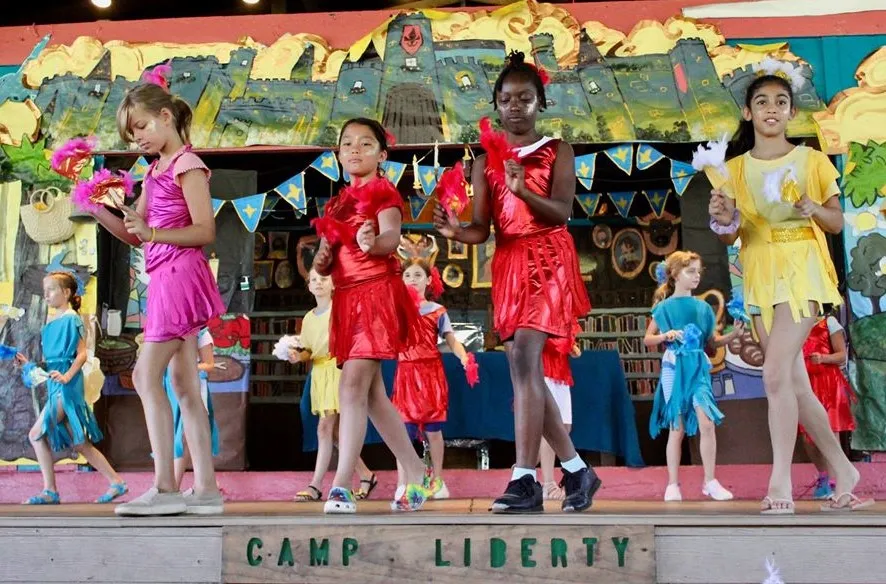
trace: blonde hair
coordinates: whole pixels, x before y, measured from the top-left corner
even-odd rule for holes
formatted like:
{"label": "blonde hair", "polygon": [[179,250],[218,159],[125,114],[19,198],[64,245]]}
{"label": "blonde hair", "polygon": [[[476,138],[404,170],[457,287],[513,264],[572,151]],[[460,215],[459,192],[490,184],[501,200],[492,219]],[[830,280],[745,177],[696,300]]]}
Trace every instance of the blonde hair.
{"label": "blonde hair", "polygon": [[680,271],[686,268],[694,261],[701,263],[701,258],[698,253],[690,251],[676,251],[667,256],[664,261],[667,277],[667,281],[659,286],[656,290],[653,297],[653,306],[675,293],[675,280]]}
{"label": "blonde hair", "polygon": [[130,127],[132,110],[138,106],[155,115],[159,115],[163,109],[168,109],[172,114],[178,134],[185,144],[190,144],[190,127],[193,115],[190,107],[186,101],[177,96],[171,94],[158,85],[151,83],[142,83],[128,91],[118,107],[116,117],[118,131],[122,139],[128,143],[134,142],[134,137]]}

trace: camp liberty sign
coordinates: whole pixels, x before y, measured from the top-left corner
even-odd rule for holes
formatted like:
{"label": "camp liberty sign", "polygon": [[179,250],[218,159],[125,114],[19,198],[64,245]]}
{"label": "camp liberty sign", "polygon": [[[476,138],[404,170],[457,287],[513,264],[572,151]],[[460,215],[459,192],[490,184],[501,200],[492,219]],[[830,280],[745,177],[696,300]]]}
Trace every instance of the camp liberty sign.
{"label": "camp liberty sign", "polygon": [[361,523],[353,525],[300,524],[296,525],[225,526],[223,548],[223,582],[303,583],[450,582],[459,584],[504,581],[512,584],[548,581],[560,582],[645,584],[655,582],[653,525],[621,526],[542,524],[535,525],[394,525]]}

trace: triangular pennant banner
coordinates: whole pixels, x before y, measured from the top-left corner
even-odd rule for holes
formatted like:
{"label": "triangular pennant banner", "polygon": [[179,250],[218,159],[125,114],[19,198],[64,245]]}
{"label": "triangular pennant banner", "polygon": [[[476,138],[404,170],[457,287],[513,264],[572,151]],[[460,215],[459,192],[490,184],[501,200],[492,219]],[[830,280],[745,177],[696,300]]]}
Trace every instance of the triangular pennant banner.
{"label": "triangular pennant banner", "polygon": [[630,175],[633,167],[633,145],[628,144],[610,148],[604,151],[608,158],[626,174]]}
{"label": "triangular pennant banner", "polygon": [[330,200],[330,197],[315,197],[316,202],[318,210],[318,216],[323,217],[325,213],[326,206]]}
{"label": "triangular pennant banner", "polygon": [[340,169],[334,151],[328,151],[318,156],[310,166],[325,176],[330,180],[337,183],[340,179]]}
{"label": "triangular pennant banner", "polygon": [[418,196],[409,196],[410,211],[412,216],[412,221],[417,221],[422,212],[426,206],[430,198],[425,198]]}
{"label": "triangular pennant banner", "polygon": [[227,201],[222,199],[216,199],[211,199],[213,210],[214,215],[216,218],[219,212],[222,207]]}
{"label": "triangular pennant banner", "polygon": [[426,196],[430,196],[433,192],[436,186],[438,177],[438,169],[432,166],[426,166],[418,165],[420,184],[421,182],[422,189]]}
{"label": "triangular pennant banner", "polygon": [[607,194],[613,202],[619,214],[623,217],[627,218],[631,206],[636,193],[635,191],[630,191],[626,192],[611,192]]}
{"label": "triangular pennant banner", "polygon": [[262,215],[265,200],[267,193],[263,193],[232,200],[231,202],[234,206],[237,213],[247,230],[251,232],[255,232]]}
{"label": "triangular pennant banner", "polygon": [[691,164],[673,160],[671,160],[671,176],[674,188],[678,195],[682,196],[689,184],[696,171],[694,169]]}
{"label": "triangular pennant banner", "polygon": [[664,210],[665,204],[670,190],[666,189],[660,190],[646,190],[644,193],[653,211],[657,217],[661,217]]}
{"label": "triangular pennant banner", "polygon": [[275,189],[282,199],[286,200],[299,214],[304,215],[307,207],[307,201],[304,186],[304,172],[301,172],[276,187]]}
{"label": "triangular pennant banner", "polygon": [[[261,216],[262,221],[269,216],[280,202],[281,198],[277,197],[268,197],[265,201]],[[298,211],[296,208],[296,215],[298,215]]]}
{"label": "triangular pennant banner", "polygon": [[586,213],[588,217],[592,217],[596,211],[600,198],[600,193],[584,193],[582,194],[577,194],[576,199],[585,213]]}
{"label": "triangular pennant banner", "polygon": [[637,146],[636,157],[636,166],[638,170],[642,171],[649,168],[661,160],[665,158],[665,156],[654,148],[646,144],[640,144]]}
{"label": "triangular pennant banner", "polygon": [[591,190],[595,171],[597,153],[593,153],[577,157],[574,161],[575,163],[575,170],[576,176],[581,185],[587,190]]}
{"label": "triangular pennant banner", "polygon": [[130,175],[134,182],[138,182],[143,180],[150,165],[144,156],[140,156],[129,170]]}
{"label": "triangular pennant banner", "polygon": [[403,163],[391,161],[385,161],[380,165],[383,171],[388,180],[397,186],[402,177],[407,165]]}

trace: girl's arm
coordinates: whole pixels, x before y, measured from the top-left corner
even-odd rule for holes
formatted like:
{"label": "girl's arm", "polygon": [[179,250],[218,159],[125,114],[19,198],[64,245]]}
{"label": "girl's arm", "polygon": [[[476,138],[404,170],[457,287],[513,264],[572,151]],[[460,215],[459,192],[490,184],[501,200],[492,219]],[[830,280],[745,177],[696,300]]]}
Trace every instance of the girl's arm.
{"label": "girl's arm", "polygon": [[304,350],[300,351],[293,349],[289,352],[290,357],[289,362],[295,364],[293,363],[305,362],[310,360],[312,356],[312,352],[309,350]]}
{"label": "girl's arm", "polygon": [[206,372],[210,372],[214,370],[215,366],[214,355],[213,351],[214,345],[211,343],[198,348],[199,359],[198,370]]}
{"label": "girl's arm", "polygon": [[192,225],[186,227],[170,229],[157,229],[154,235],[154,243],[163,243],[175,245],[181,247],[203,247],[215,241],[216,226],[212,208],[208,179],[205,169],[194,168],[178,176],[190,214]]}
{"label": "girl's arm", "polygon": [[573,149],[568,143],[560,141],[553,170],[551,194],[550,199],[528,189],[525,184],[524,168],[517,163],[509,163],[506,169],[506,174],[511,174],[509,170],[514,173],[517,190],[512,189],[515,195],[525,202],[536,216],[545,222],[557,225],[566,223],[572,214],[575,191],[575,166]]}
{"label": "girl's arm", "polygon": [[665,333],[660,333],[657,323],[651,318],[644,337],[644,344],[650,349],[658,346],[667,341],[674,341],[677,337],[677,332],[672,330]]}
{"label": "girl's arm", "polygon": [[804,195],[804,197],[794,205],[804,217],[810,218],[814,221],[826,232],[836,234],[841,233],[844,223],[844,218],[842,208],[840,204],[838,196],[832,196],[820,205],[812,201],[809,197]]}
{"label": "girl's arm", "polygon": [[[709,202],[709,214],[712,220],[722,227],[726,227],[731,224],[735,216],[735,201],[729,197],[720,189],[713,189],[711,192],[711,198]],[[734,244],[739,236],[737,229],[731,233],[716,233],[720,241],[728,246]]]}
{"label": "girl's arm", "polygon": [[[93,214],[97,221],[114,236],[124,243],[134,247],[138,247],[142,245],[142,240],[136,235],[127,231],[123,219],[115,215],[107,207],[103,206],[98,212]],[[136,211],[141,217],[145,217],[146,205],[146,196],[140,196],[136,203]]]}
{"label": "girl's arm", "polygon": [[473,211],[471,223],[461,227],[457,219],[449,218],[447,211],[438,205],[435,209],[434,216],[435,227],[445,237],[464,243],[474,245],[486,242],[489,238],[490,226],[489,189],[485,174],[486,155],[482,155],[475,159],[472,166],[471,183],[473,190]]}
{"label": "girl's arm", "polygon": [[726,335],[721,335],[715,331],[708,344],[713,348],[724,346],[740,335],[744,332],[744,323],[739,320],[734,322],[732,331]]}
{"label": "girl's arm", "polygon": [[467,353],[463,345],[457,339],[453,332],[448,332],[444,334],[444,338],[451,351],[457,356],[462,364],[463,366],[467,361]]}
{"label": "girl's arm", "polygon": [[397,248],[400,242],[401,231],[402,211],[394,206],[380,211],[377,216],[379,233],[375,237],[367,253],[371,255],[386,256],[394,252]]}
{"label": "girl's arm", "polygon": [[80,371],[87,358],[87,347],[85,338],[81,337],[78,344],[76,356],[70,368],[63,374],[61,372],[53,370],[49,372],[50,378],[57,381],[62,384],[66,384],[70,382],[73,377]]}
{"label": "girl's arm", "polygon": [[833,351],[830,355],[821,355],[821,362],[823,363],[841,366],[846,362],[847,354],[847,347],[845,337],[843,331],[839,330],[830,335],[830,340]]}

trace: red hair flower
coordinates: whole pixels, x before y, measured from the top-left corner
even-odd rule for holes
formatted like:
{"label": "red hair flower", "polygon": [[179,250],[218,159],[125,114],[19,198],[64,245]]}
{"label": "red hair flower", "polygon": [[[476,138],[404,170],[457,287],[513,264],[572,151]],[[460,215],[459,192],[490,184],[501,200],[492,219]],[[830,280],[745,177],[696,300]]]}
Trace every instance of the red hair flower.
{"label": "red hair flower", "polygon": [[395,146],[397,142],[395,137],[393,133],[389,130],[385,129],[385,137],[387,144],[388,148]]}
{"label": "red hair flower", "polygon": [[153,69],[147,70],[142,74],[141,80],[146,83],[156,84],[166,91],[169,92],[169,78],[172,72],[172,68],[169,62],[155,66]]}

